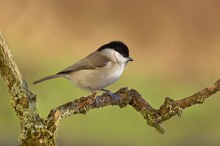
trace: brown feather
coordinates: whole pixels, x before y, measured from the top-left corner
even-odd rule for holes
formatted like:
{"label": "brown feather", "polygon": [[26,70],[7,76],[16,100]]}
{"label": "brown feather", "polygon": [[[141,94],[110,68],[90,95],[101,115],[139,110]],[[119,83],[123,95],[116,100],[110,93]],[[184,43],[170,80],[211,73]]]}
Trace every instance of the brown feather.
{"label": "brown feather", "polygon": [[77,70],[88,69],[88,70],[98,68],[104,67],[110,60],[105,56],[100,53],[100,52],[97,51],[89,55],[85,58],[77,62],[63,70],[57,73],[58,74],[65,74],[71,72],[73,72]]}

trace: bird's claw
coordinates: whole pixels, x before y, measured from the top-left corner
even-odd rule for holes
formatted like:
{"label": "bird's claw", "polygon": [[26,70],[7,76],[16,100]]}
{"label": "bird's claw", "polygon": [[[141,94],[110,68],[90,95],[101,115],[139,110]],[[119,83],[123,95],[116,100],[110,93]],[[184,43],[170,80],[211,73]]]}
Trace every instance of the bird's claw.
{"label": "bird's claw", "polygon": [[115,94],[110,92],[106,93],[115,100],[117,100],[119,97]]}
{"label": "bird's claw", "polygon": [[117,100],[119,97],[115,94],[111,92],[110,91],[105,89],[100,89],[106,93],[115,100]]}
{"label": "bird's claw", "polygon": [[96,96],[95,98],[95,102],[97,106],[101,106],[98,104],[100,104],[101,98],[100,96]]}

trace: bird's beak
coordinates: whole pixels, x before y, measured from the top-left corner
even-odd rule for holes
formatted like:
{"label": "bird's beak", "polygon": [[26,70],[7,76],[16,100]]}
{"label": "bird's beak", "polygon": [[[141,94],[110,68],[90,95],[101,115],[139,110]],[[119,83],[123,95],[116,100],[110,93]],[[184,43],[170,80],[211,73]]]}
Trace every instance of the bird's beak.
{"label": "bird's beak", "polygon": [[128,57],[128,61],[135,61],[130,57]]}

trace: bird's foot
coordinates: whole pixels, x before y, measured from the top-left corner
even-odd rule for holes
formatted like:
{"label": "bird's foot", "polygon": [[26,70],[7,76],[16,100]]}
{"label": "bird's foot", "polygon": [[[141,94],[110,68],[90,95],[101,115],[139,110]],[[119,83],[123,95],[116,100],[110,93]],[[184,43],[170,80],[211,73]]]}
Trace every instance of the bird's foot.
{"label": "bird's foot", "polygon": [[95,98],[95,102],[98,107],[100,106],[101,101],[102,101],[100,96],[96,96]]}
{"label": "bird's foot", "polygon": [[115,94],[110,92],[106,93],[113,98],[115,100],[117,100],[119,97]]}
{"label": "bird's foot", "polygon": [[98,91],[92,91],[92,97],[98,107],[99,105],[99,104],[101,100],[100,96],[96,96],[97,92]]}
{"label": "bird's foot", "polygon": [[100,89],[105,92],[111,97],[115,100],[119,99],[119,97],[115,94],[110,91],[105,89]]}

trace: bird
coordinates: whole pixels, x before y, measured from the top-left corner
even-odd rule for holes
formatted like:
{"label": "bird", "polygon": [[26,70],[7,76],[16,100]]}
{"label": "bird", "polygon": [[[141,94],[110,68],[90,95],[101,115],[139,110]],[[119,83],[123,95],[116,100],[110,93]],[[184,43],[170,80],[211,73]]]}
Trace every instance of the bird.
{"label": "bird", "polygon": [[118,80],[122,74],[128,62],[133,61],[133,60],[129,55],[129,50],[126,44],[121,41],[112,41],[108,43],[103,45],[97,49],[97,50],[90,54],[86,57],[76,62],[70,66],[59,72],[55,74],[47,76],[33,82],[33,84],[37,84],[42,82],[48,80],[56,78],[63,77],[69,80],[79,87],[88,90],[95,96],[98,91],[100,90],[105,92],[109,94],[112,98],[117,98],[117,96],[106,89],[105,88]]}

